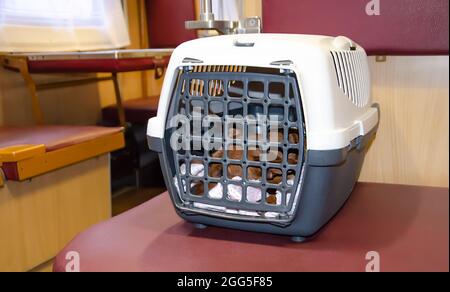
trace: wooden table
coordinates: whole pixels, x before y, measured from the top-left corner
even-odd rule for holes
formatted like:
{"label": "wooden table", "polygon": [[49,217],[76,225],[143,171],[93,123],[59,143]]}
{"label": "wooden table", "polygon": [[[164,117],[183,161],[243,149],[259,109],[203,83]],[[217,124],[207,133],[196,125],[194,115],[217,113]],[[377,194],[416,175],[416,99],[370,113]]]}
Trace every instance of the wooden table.
{"label": "wooden table", "polygon": [[192,225],[182,220],[176,215],[167,192],[130,211],[91,228],[78,236],[60,253],[55,262],[54,271],[65,271],[67,252],[74,251],[79,253],[81,271],[365,271],[367,263],[366,254],[370,251],[376,251],[380,256],[380,271],[449,271],[449,189],[365,183],[359,183],[344,209],[323,230],[314,240],[301,244],[293,243],[286,237],[209,227],[205,230],[196,230]]}

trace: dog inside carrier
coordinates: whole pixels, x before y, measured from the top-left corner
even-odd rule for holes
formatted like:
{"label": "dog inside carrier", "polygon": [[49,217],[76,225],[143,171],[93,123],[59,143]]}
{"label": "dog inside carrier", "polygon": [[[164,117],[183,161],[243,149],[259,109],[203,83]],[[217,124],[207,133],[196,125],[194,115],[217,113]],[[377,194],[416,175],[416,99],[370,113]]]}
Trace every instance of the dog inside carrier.
{"label": "dog inside carrier", "polygon": [[314,236],[341,208],[349,197],[359,176],[366,151],[377,130],[379,118],[379,106],[371,103],[370,80],[366,54],[363,49],[348,38],[301,35],[249,34],[213,37],[195,40],[182,44],[173,53],[164,82],[157,116],[149,121],[147,137],[150,148],[158,152],[165,181],[177,213],[200,228],[210,225],[250,231],[287,235],[298,241]]}

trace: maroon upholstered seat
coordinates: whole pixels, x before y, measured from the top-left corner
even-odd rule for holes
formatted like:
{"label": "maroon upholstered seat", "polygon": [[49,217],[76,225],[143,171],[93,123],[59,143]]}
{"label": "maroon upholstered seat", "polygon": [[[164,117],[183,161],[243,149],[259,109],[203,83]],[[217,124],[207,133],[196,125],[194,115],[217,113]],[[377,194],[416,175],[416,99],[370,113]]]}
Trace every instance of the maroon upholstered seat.
{"label": "maroon upholstered seat", "polygon": [[366,254],[371,251],[377,251],[381,258],[381,271],[449,271],[449,189],[424,187],[360,183],[356,188],[349,201],[343,209],[315,239],[303,244],[291,243],[289,238],[277,236],[210,227],[205,230],[197,230],[190,224],[185,222],[177,216],[167,193],[161,195],[136,208],[89,229],[79,235],[57,255],[54,265],[54,271],[64,271],[67,263],[66,254],[70,251],[79,253],[81,271],[348,271],[364,271],[367,263]]}
{"label": "maroon upholstered seat", "polygon": [[[137,124],[146,125],[149,119],[156,116],[158,107],[159,97],[157,96],[152,96],[152,97],[127,100],[122,103],[124,108],[126,121],[133,124]],[[104,123],[109,124],[118,124],[118,113],[116,105],[111,105],[102,109],[102,119]]]}
{"label": "maroon upholstered seat", "polygon": [[271,33],[290,33],[319,34],[335,36],[344,35],[353,39],[365,48],[369,55],[447,55],[449,50],[449,0],[410,0],[380,1],[380,15],[369,16],[366,12],[366,6],[373,1],[365,0],[350,0],[340,1],[318,0],[263,0],[263,16],[264,32]]}
{"label": "maroon upholstered seat", "polygon": [[66,147],[92,140],[102,136],[109,135],[121,132],[123,129],[119,127],[108,127],[86,126],[38,126],[20,127],[2,126],[0,129],[0,149],[11,146],[24,145],[45,145],[47,152],[54,151]]}
{"label": "maroon upholstered seat", "polygon": [[147,58],[133,58],[117,59],[111,58],[105,59],[101,58],[97,59],[75,60],[29,60],[28,63],[29,71],[32,73],[108,73],[114,73],[149,70],[154,69],[157,67],[166,67],[170,59],[167,57],[161,59]]}
{"label": "maroon upholstered seat", "polygon": [[123,147],[123,128],[118,127],[114,128],[99,127],[93,126],[33,126],[29,127],[0,127],[0,166],[8,180],[20,181],[55,170],[62,167],[117,150]]}

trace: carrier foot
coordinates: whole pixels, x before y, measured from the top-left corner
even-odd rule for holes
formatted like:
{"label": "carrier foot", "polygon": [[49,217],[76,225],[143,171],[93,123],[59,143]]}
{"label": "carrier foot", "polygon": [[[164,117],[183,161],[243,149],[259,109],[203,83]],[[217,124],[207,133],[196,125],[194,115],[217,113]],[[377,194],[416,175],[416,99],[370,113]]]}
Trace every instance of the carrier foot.
{"label": "carrier foot", "polygon": [[199,230],[203,230],[207,228],[209,226],[202,224],[193,224],[194,227]]}
{"label": "carrier foot", "polygon": [[293,242],[298,243],[302,243],[308,240],[307,239],[307,238],[299,236],[292,236],[291,239]]}

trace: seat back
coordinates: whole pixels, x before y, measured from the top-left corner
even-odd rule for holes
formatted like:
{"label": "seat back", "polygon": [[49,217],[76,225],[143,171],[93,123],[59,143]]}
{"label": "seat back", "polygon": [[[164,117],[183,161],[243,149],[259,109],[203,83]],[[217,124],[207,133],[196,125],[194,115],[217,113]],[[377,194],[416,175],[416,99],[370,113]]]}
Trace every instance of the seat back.
{"label": "seat back", "polygon": [[449,47],[449,0],[397,0],[393,1],[379,0],[343,0],[339,1],[319,0],[263,0],[263,28],[265,33],[287,33],[318,34],[335,36],[340,35],[348,36],[364,47],[369,55],[448,55]]}
{"label": "seat back", "polygon": [[366,156],[364,165],[359,181],[371,181],[396,184],[437,186],[448,187],[448,100],[449,0],[341,0],[337,1],[321,0],[263,0],[263,26],[265,32],[340,35],[348,36],[364,47],[369,55],[382,56],[389,56],[389,58],[369,58],[372,85],[372,97],[381,107],[381,120],[377,139]]}
{"label": "seat back", "polygon": [[184,24],[185,21],[195,19],[195,1],[189,0],[146,0],[147,20],[150,46],[153,48],[162,48],[175,47],[184,42],[196,38],[196,32],[192,30],[186,30]]}

